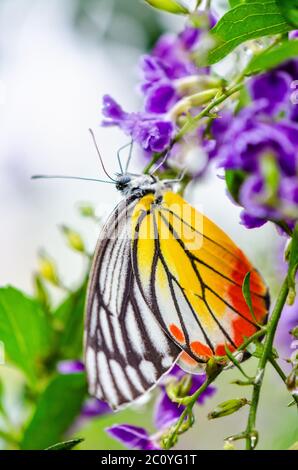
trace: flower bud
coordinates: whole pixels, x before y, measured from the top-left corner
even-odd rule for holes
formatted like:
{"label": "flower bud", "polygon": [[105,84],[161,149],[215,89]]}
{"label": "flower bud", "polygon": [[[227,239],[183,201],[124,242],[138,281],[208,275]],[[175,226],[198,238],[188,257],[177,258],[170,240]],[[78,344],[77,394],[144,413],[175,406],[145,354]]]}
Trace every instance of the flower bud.
{"label": "flower bud", "polygon": [[36,298],[42,305],[47,306],[49,305],[49,298],[47,290],[45,286],[42,278],[40,274],[36,273],[33,278],[33,284],[35,296]]}
{"label": "flower bud", "polygon": [[66,226],[62,226],[61,228],[65,236],[70,247],[74,250],[83,253],[85,252],[85,246],[83,241],[81,237],[78,233]]}
{"label": "flower bud", "polygon": [[43,252],[40,252],[38,262],[39,260],[39,272],[40,276],[51,283],[56,286],[60,286],[60,283],[55,263]]}
{"label": "flower bud", "polygon": [[79,207],[78,209],[81,216],[88,218],[96,218],[94,207],[88,204],[82,203]]}
{"label": "flower bud", "polygon": [[295,327],[291,329],[290,333],[294,338],[298,339],[298,325],[296,326]]}
{"label": "flower bud", "polygon": [[235,446],[232,441],[231,442],[228,438],[227,440],[225,440],[223,449],[226,450],[235,450]]}
{"label": "flower bud", "polygon": [[208,75],[192,75],[184,77],[175,80],[174,83],[175,88],[180,94],[185,95],[189,95],[200,91],[212,89],[217,88],[221,88],[224,84],[223,80],[224,79]]}
{"label": "flower bud", "polygon": [[193,108],[201,106],[207,103],[216,96],[218,92],[218,88],[211,88],[213,89],[208,89],[185,97],[178,101],[170,110],[169,115],[171,120],[176,120],[182,114],[187,113]]}
{"label": "flower bud", "polygon": [[210,358],[207,364],[206,365],[206,372],[207,376],[211,378],[217,375],[218,372],[221,366],[220,363],[216,362],[217,361],[213,358]]}
{"label": "flower bud", "polygon": [[165,11],[170,13],[179,14],[187,14],[189,13],[188,9],[177,1],[175,0],[145,0],[149,5],[159,10]]}
{"label": "flower bud", "polygon": [[286,380],[286,385],[288,389],[291,393],[297,393],[298,389],[298,380],[297,373],[298,371],[294,368]]}
{"label": "flower bud", "polygon": [[250,403],[249,402],[246,398],[242,398],[240,399],[234,399],[226,401],[218,405],[213,411],[208,414],[208,419],[213,419],[229,415],[235,412],[236,412],[245,405]]}
{"label": "flower bud", "polygon": [[185,397],[188,395],[191,388],[192,382],[192,378],[190,374],[185,374],[179,383],[178,388],[179,386],[179,396],[181,397]]}

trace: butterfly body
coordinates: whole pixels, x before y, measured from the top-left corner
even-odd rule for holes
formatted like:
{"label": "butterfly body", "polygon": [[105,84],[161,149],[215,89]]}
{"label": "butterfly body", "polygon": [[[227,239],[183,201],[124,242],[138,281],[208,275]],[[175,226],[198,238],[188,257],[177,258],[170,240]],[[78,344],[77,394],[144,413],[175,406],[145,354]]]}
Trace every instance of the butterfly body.
{"label": "butterfly body", "polygon": [[173,191],[171,180],[162,181],[152,175],[137,176],[126,174],[117,176],[117,187],[125,197],[116,208],[103,229],[97,246],[91,273],[87,298],[85,353],[90,394],[109,402],[114,409],[131,402],[153,387],[178,359],[191,366],[206,362],[214,355],[225,355],[225,346],[234,351],[259,328],[251,314],[242,295],[242,284],[247,272],[251,272],[251,296],[257,322],[261,324],[266,321],[268,309],[268,296],[266,287],[261,277],[242,252],[222,230]]}

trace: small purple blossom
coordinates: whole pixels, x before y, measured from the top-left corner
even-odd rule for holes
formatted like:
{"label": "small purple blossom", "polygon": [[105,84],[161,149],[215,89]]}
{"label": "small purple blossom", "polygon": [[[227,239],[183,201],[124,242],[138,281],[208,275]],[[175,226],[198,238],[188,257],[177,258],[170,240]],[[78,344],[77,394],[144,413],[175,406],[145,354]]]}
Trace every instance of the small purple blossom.
{"label": "small purple blossom", "polygon": [[266,112],[270,115],[275,115],[283,111],[289,119],[295,122],[298,121],[297,103],[293,103],[292,95],[295,88],[294,84],[298,79],[298,59],[292,59],[282,64],[277,68],[264,74],[262,74],[252,79],[249,86],[250,93],[253,100],[257,101],[261,99],[266,101]]}
{"label": "small purple blossom", "polygon": [[107,431],[111,436],[119,441],[127,447],[132,449],[145,450],[158,450],[159,448],[154,442],[145,429],[127,424],[122,424],[118,425],[114,425],[107,429]]}
{"label": "small purple blossom", "polygon": [[290,104],[291,86],[292,78],[287,72],[279,70],[274,70],[274,71],[263,74],[251,81],[250,88],[251,97],[256,101],[262,99],[266,99],[266,105],[264,109],[268,114],[273,115],[279,112],[288,110]]}
{"label": "small purple blossom", "polygon": [[84,364],[81,361],[77,360],[66,360],[64,361],[60,361],[57,366],[57,370],[62,374],[70,374],[84,372],[85,370]]}
{"label": "small purple blossom", "polygon": [[84,418],[91,418],[101,416],[109,413],[112,411],[109,405],[105,402],[101,400],[95,398],[91,398],[87,400],[86,400],[81,411],[81,417]]}
{"label": "small purple blossom", "polygon": [[291,364],[287,362],[287,359],[291,358],[291,357],[295,350],[297,350],[298,346],[297,340],[294,339],[290,332],[293,328],[298,326],[298,297],[293,306],[286,306],[283,310],[282,315],[280,321],[278,325],[276,336],[276,343],[278,347],[280,357],[279,359],[281,366],[289,372],[292,368]]}
{"label": "small purple blossom", "polygon": [[103,99],[103,113],[106,118],[102,124],[106,126],[115,125],[121,128],[126,134],[131,136],[134,141],[140,144],[145,151],[157,152],[161,152],[170,144],[174,129],[173,124],[169,121],[164,120],[159,118],[154,115],[147,113],[128,113],[123,110],[113,98],[106,94]]}

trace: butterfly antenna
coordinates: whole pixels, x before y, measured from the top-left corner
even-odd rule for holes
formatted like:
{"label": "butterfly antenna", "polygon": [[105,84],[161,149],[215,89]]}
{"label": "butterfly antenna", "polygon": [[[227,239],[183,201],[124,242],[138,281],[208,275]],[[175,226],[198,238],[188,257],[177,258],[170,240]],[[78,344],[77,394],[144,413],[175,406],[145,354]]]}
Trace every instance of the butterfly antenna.
{"label": "butterfly antenna", "polygon": [[167,152],[161,161],[150,173],[150,175],[152,175],[157,172],[160,167],[162,167],[162,166],[166,161],[168,157],[168,153]]}
{"label": "butterfly antenna", "polygon": [[116,182],[116,180],[111,177],[106,170],[100,153],[96,140],[94,133],[90,128],[89,131],[91,135],[97,153],[102,167],[104,172],[111,181]]}
{"label": "butterfly antenna", "polygon": [[126,171],[127,173],[128,169],[132,156],[133,147],[134,143],[133,140],[131,140],[130,145],[129,155],[127,161],[125,169],[125,173]]}
{"label": "butterfly antenna", "polygon": [[71,179],[75,180],[92,181],[104,183],[114,184],[117,182],[111,181],[101,180],[99,179],[89,178],[73,176],[55,175],[34,175],[30,177],[32,178],[30,179]]}

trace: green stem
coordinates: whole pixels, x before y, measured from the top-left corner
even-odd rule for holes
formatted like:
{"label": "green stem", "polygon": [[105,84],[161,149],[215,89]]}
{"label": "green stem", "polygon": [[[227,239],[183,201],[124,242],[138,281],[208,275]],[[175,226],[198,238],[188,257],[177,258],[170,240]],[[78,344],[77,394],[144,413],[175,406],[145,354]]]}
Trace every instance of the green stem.
{"label": "green stem", "polygon": [[283,283],[270,319],[267,326],[267,333],[262,354],[259,360],[256,377],[254,383],[250,409],[246,431],[246,449],[251,450],[255,448],[257,441],[251,439],[251,436],[256,435],[256,428],[255,430],[257,412],[262,384],[266,366],[272,355],[272,348],[277,326],[283,309],[285,305],[289,291],[288,280],[287,276]]}

